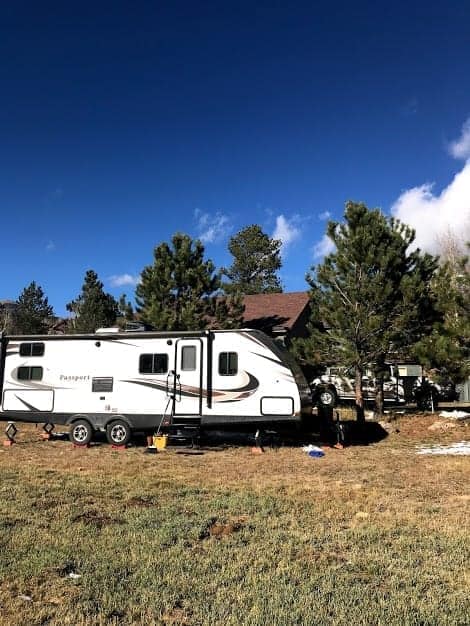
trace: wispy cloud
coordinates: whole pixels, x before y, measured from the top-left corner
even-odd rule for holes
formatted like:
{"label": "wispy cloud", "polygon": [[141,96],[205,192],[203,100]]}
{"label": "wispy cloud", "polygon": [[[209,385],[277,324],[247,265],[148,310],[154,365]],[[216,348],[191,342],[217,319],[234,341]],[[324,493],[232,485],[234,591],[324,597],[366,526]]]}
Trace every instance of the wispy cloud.
{"label": "wispy cloud", "polygon": [[55,250],[56,248],[56,247],[55,243],[51,240],[49,240],[46,245],[45,248],[45,249],[47,252],[51,252]]}
{"label": "wispy cloud", "polygon": [[331,212],[329,211],[324,211],[318,215],[318,219],[322,221],[324,221],[329,220],[331,216]]}
{"label": "wispy cloud", "polygon": [[301,234],[300,226],[300,217],[297,215],[292,216],[290,219],[286,218],[283,214],[276,216],[276,225],[272,237],[275,239],[281,240],[282,244],[282,250],[284,253],[289,245],[300,238]]}
{"label": "wispy cloud", "polygon": [[392,205],[391,210],[392,215],[414,228],[416,232],[415,246],[432,253],[438,252],[440,239],[444,233],[448,233],[458,241],[466,237],[470,238],[470,118],[463,126],[461,136],[449,145],[449,151],[455,158],[467,159],[463,169],[457,173],[449,184],[439,193],[434,193],[434,183],[426,183],[404,191]]}
{"label": "wispy cloud", "polygon": [[197,207],[194,212],[194,217],[196,221],[197,237],[204,243],[218,243],[224,240],[228,235],[232,227],[230,217],[220,212],[213,214],[199,210]]}
{"label": "wispy cloud", "polygon": [[459,138],[449,144],[449,152],[454,158],[467,160],[470,159],[470,118],[468,118],[462,127],[461,134]]}
{"label": "wispy cloud", "polygon": [[140,280],[140,276],[137,276],[126,273],[123,274],[110,276],[108,280],[109,284],[113,287],[134,286],[138,284]]}
{"label": "wispy cloud", "polygon": [[335,251],[335,246],[333,242],[327,234],[324,234],[321,240],[314,245],[313,250],[313,255],[314,259],[321,259],[331,253]]}

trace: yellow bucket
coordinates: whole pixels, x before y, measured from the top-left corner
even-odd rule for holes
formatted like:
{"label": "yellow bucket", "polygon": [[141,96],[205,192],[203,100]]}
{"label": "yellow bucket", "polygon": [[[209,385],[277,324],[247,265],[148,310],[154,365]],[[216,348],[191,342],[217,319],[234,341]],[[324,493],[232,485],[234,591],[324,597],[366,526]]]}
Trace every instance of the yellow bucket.
{"label": "yellow bucket", "polygon": [[153,441],[154,446],[159,450],[164,450],[167,446],[168,435],[164,434],[166,435],[162,435],[154,436]]}

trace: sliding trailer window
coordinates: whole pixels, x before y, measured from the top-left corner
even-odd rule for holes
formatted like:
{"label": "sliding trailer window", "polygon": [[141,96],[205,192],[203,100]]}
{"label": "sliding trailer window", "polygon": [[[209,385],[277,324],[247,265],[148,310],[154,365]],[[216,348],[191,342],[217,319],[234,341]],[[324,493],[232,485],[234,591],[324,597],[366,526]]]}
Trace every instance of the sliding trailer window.
{"label": "sliding trailer window", "polygon": [[42,380],[43,374],[43,368],[41,367],[32,366],[30,367],[23,366],[18,368],[18,380],[33,380],[37,381]]}
{"label": "sliding trailer window", "polygon": [[139,362],[139,373],[144,374],[164,374],[168,372],[168,355],[164,353],[159,354],[144,354],[140,355]]}
{"label": "sliding trailer window", "polygon": [[223,352],[219,354],[219,375],[224,376],[235,376],[238,372],[238,354],[235,352]]}
{"label": "sliding trailer window", "polygon": [[21,357],[39,356],[43,356],[45,351],[45,344],[42,342],[34,342],[30,343],[21,343],[19,349],[19,353]]}

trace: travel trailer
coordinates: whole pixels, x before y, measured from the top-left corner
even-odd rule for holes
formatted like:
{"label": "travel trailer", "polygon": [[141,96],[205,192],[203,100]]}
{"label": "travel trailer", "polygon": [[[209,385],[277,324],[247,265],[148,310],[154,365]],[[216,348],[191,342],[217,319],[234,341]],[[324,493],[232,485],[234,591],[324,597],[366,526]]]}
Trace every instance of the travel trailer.
{"label": "travel trailer", "polygon": [[77,444],[88,444],[96,431],[105,431],[109,442],[116,445],[123,445],[129,441],[133,431],[155,432],[165,419],[208,427],[222,427],[226,425],[297,423],[311,413],[311,398],[308,384],[292,357],[261,331],[246,330],[184,332],[120,332],[116,329],[103,329],[95,334],[50,336],[1,336],[0,371],[1,404],[0,419],[12,421],[70,425],[70,439]]}

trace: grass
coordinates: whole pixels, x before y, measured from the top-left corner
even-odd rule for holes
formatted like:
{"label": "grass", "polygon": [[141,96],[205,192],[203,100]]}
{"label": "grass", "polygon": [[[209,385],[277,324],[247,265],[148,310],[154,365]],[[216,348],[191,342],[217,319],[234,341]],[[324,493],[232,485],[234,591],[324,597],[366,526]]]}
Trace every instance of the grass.
{"label": "grass", "polygon": [[259,625],[318,624],[470,624],[469,589],[468,484],[470,457],[428,457],[415,455],[416,443],[449,442],[468,438],[468,429],[462,424],[446,432],[428,431],[435,417],[405,418],[394,422],[391,436],[370,446],[351,447],[341,451],[328,449],[324,458],[310,459],[297,447],[285,447],[257,456],[247,447],[205,450],[202,456],[184,456],[172,450],[155,455],[144,455],[141,447],[118,453],[105,445],[77,450],[65,441],[41,442],[34,427],[22,426],[16,447],[0,449],[0,623],[38,625],[144,624]]}

